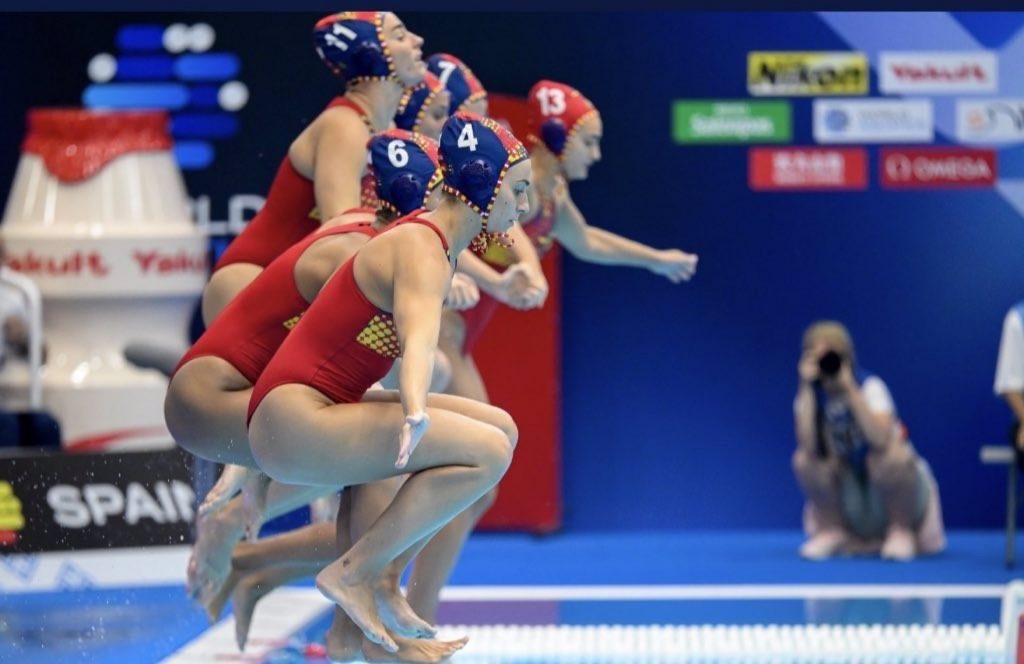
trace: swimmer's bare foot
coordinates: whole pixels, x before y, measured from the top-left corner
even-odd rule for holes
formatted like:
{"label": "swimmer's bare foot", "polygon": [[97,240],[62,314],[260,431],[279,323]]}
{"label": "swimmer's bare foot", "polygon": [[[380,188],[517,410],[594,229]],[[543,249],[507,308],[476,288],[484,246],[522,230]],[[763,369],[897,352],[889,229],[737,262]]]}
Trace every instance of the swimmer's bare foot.
{"label": "swimmer's bare foot", "polygon": [[367,639],[382,646],[388,652],[397,652],[398,646],[386,631],[377,612],[373,589],[368,583],[351,580],[351,576],[345,575],[343,571],[350,561],[343,557],[322,570],[316,577],[316,586],[325,597],[342,608],[363,633]]}
{"label": "swimmer's bare foot", "polygon": [[264,582],[259,574],[251,574],[242,578],[238,583],[232,595],[233,612],[235,617],[235,627],[236,641],[240,651],[244,651],[247,640],[256,603],[277,586],[273,584]]}
{"label": "swimmer's bare foot", "polygon": [[810,560],[823,560],[834,556],[845,547],[849,539],[849,534],[842,528],[834,527],[832,528],[824,528],[803,543],[800,549],[800,555],[804,558]]}
{"label": "swimmer's bare foot", "polygon": [[264,522],[266,514],[267,497],[271,479],[263,472],[248,470],[248,475],[241,490],[242,496],[242,519],[244,531],[244,538],[249,541],[255,541]]}
{"label": "swimmer's bare foot", "polygon": [[243,531],[241,519],[241,501],[233,500],[223,509],[198,520],[196,543],[193,547],[188,567],[187,584],[189,596],[206,604],[211,597],[217,594],[230,572],[231,554]]}
{"label": "swimmer's bare foot", "polygon": [[906,527],[895,525],[891,525],[888,530],[881,551],[881,555],[883,559],[905,562],[913,559],[916,553],[915,538],[913,531]]}
{"label": "swimmer's bare foot", "polygon": [[363,659],[362,645],[364,640],[361,630],[357,627],[340,607],[335,607],[334,617],[331,625],[326,635],[326,655],[328,660],[336,664],[338,663],[358,661]]}
{"label": "swimmer's bare foot", "polygon": [[417,640],[408,640],[396,636],[395,640],[399,646],[399,650],[394,653],[385,651],[375,644],[364,640],[363,647],[363,657],[368,662],[397,662],[420,663],[434,663],[446,661],[465,646],[468,641],[468,637],[453,641]]}
{"label": "swimmer's bare foot", "polygon": [[233,592],[237,583],[244,577],[245,572],[232,567],[230,573],[218,592],[210,596],[201,597],[208,618],[211,623],[215,623],[219,618],[227,601]]}
{"label": "swimmer's bare foot", "polygon": [[215,485],[210,489],[198,511],[200,517],[211,515],[223,507],[233,497],[240,491],[250,472],[254,472],[244,467],[230,464],[225,466]]}
{"label": "swimmer's bare foot", "polygon": [[436,636],[437,630],[415,613],[400,590],[398,577],[391,579],[382,579],[374,585],[374,595],[380,618],[387,629],[396,636],[411,639],[430,639]]}

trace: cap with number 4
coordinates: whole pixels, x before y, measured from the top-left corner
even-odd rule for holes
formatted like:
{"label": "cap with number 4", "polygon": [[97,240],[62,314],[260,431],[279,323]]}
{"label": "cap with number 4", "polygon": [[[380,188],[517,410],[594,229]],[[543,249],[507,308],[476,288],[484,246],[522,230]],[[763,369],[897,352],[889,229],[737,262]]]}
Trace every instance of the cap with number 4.
{"label": "cap with number 4", "polygon": [[426,136],[400,129],[391,129],[375,135],[368,142],[369,160],[375,180],[377,195],[381,205],[401,215],[406,215],[423,206],[432,189],[439,184],[442,176],[439,165],[438,144]]}
{"label": "cap with number 4", "polygon": [[489,216],[505,175],[510,167],[528,157],[528,153],[520,141],[509,131],[493,119],[466,112],[458,112],[445,123],[440,140],[440,159],[444,175],[443,191],[456,196],[486,220]]}
{"label": "cap with number 4", "polygon": [[547,80],[543,80],[536,83],[528,93],[529,112],[530,140],[543,144],[557,156],[561,157],[568,141],[584,119],[598,112],[593,104],[576,89],[565,84]]}

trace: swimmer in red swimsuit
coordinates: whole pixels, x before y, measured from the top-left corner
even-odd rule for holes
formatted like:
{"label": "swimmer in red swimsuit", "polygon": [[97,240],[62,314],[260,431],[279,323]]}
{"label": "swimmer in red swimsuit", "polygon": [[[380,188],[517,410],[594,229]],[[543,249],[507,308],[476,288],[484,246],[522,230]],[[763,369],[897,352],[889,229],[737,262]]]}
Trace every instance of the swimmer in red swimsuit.
{"label": "swimmer in red swimsuit", "polygon": [[[422,39],[409,31],[394,14],[387,12],[344,12],[325,17],[315,24],[313,34],[317,52],[327,67],[346,82],[346,92],[332,100],[325,110],[296,138],[278,169],[263,208],[231,244],[216,265],[203,294],[202,313],[208,327],[230,301],[275,258],[317,228],[323,220],[359,206],[376,208],[378,203],[372,193],[372,174],[367,172],[365,146],[372,133],[390,126],[392,117],[407,86],[419,84],[427,73],[421,54]],[[204,501],[199,513],[204,514],[238,491],[246,475],[229,467],[218,481],[209,501]]]}
{"label": "swimmer in red swimsuit", "polygon": [[[406,620],[382,602],[377,580],[391,575],[394,580],[431,535],[491,489],[506,471],[517,436],[515,425],[504,411],[470,400],[445,395],[444,406],[427,404],[427,392],[444,299],[454,270],[453,258],[479,236],[485,243],[506,230],[528,210],[530,164],[524,147],[494,120],[460,112],[446,123],[441,142],[445,197],[436,211],[408,217],[373,239],[332,278],[260,376],[250,402],[249,440],[261,468],[274,479],[293,484],[349,486],[412,473],[383,514],[363,533],[352,535],[356,543],[317,576],[317,586],[359,626],[366,638],[393,653],[399,648],[392,636],[432,637],[435,631],[427,622]],[[398,356],[403,357],[398,393],[378,392],[375,402],[359,401]]]}
{"label": "swimmer in red swimsuit", "polygon": [[[529,138],[532,144],[531,155],[534,165],[534,185],[531,190],[531,217],[521,224],[538,256],[544,256],[557,242],[578,259],[594,263],[643,267],[676,283],[690,279],[695,273],[698,257],[675,249],[658,250],[590,225],[573,202],[568,189],[569,181],[586,179],[591,166],[600,160],[601,118],[593,104],[575,89],[561,83],[542,81],[532,87],[529,94],[532,134]],[[453,335],[443,339],[441,347],[452,363],[452,378],[448,392],[478,399],[486,399],[486,390],[471,357],[473,349],[498,305],[494,299],[484,295],[477,307],[461,312],[461,321],[452,323]],[[519,258],[503,247],[492,244],[482,256],[486,263],[500,271],[516,264]]]}
{"label": "swimmer in red swimsuit", "polygon": [[[382,207],[377,211],[357,209],[343,213],[275,259],[218,317],[180,362],[170,382],[165,403],[165,420],[176,441],[191,452],[208,459],[256,468],[247,440],[244,415],[253,383],[329,277],[368,240],[399,215],[439,202],[441,177],[435,143],[424,137],[393,129],[370,140],[370,152],[376,159]],[[226,513],[200,521],[198,543],[189,577],[193,593],[203,593],[212,580],[225,576],[230,551],[244,527],[258,528],[237,500]],[[308,502],[310,490],[287,486],[271,496],[269,510],[273,516]],[[213,556],[198,544],[210,541],[214,551],[227,551]]]}
{"label": "swimmer in red swimsuit", "polygon": [[320,226],[320,222],[361,205],[361,181],[367,161],[365,146],[372,133],[389,128],[405,89],[422,81],[426,71],[421,52],[422,39],[410,31],[392,12],[344,12],[322,18],[313,28],[317,52],[326,65],[346,83],[346,92],[334,100],[293,142],[274,179],[263,208],[221,257],[203,294],[203,319],[209,325],[221,310],[277,256]]}

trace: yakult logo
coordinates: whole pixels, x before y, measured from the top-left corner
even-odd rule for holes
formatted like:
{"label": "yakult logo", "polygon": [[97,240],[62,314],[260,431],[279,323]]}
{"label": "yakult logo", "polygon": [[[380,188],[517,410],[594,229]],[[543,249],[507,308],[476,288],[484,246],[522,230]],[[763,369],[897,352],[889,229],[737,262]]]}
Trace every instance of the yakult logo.
{"label": "yakult logo", "polygon": [[11,252],[7,262],[8,266],[14,270],[30,275],[58,277],[92,276],[102,278],[109,274],[110,268],[99,251],[76,251],[69,254],[55,256],[39,254],[29,249],[26,253],[18,254]]}
{"label": "yakult logo", "polygon": [[880,156],[883,186],[891,188],[954,187],[991,187],[996,179],[996,153],[990,150],[937,149],[915,150],[883,149]]}
{"label": "yakult logo", "polygon": [[986,51],[969,51],[965,52],[883,52],[880,56],[880,89],[885,93],[914,93],[949,94],[969,92],[978,93],[997,91],[997,59],[994,53]]}
{"label": "yakult logo", "polygon": [[[30,276],[47,277],[92,277],[102,279],[112,275],[112,265],[121,265],[126,258],[113,252],[105,253],[95,250],[78,250],[68,254],[49,254],[28,250],[23,253],[12,252],[8,260],[9,267]],[[208,267],[208,260],[205,252],[198,253],[182,249],[177,251],[162,251],[154,249],[137,249],[130,252],[130,262],[138,276],[159,278],[183,275],[205,275]],[[118,268],[117,273],[124,276],[123,270]]]}
{"label": "yakult logo", "polygon": [[197,255],[183,250],[172,254],[164,253],[154,250],[135,250],[133,254],[133,258],[143,275],[152,276],[160,276],[186,273],[196,273],[205,274],[208,265],[206,253]]}

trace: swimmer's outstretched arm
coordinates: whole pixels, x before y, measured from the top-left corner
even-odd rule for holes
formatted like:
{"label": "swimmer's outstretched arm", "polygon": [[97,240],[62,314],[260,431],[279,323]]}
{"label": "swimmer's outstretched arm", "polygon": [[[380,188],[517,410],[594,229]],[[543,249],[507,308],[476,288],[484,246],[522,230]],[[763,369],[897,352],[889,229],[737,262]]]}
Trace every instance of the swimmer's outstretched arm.
{"label": "swimmer's outstretched arm", "polygon": [[555,237],[575,258],[596,264],[642,267],[667,277],[675,283],[690,279],[696,271],[698,256],[675,249],[659,250],[599,228],[589,225],[566,191],[558,200],[554,230]]}

